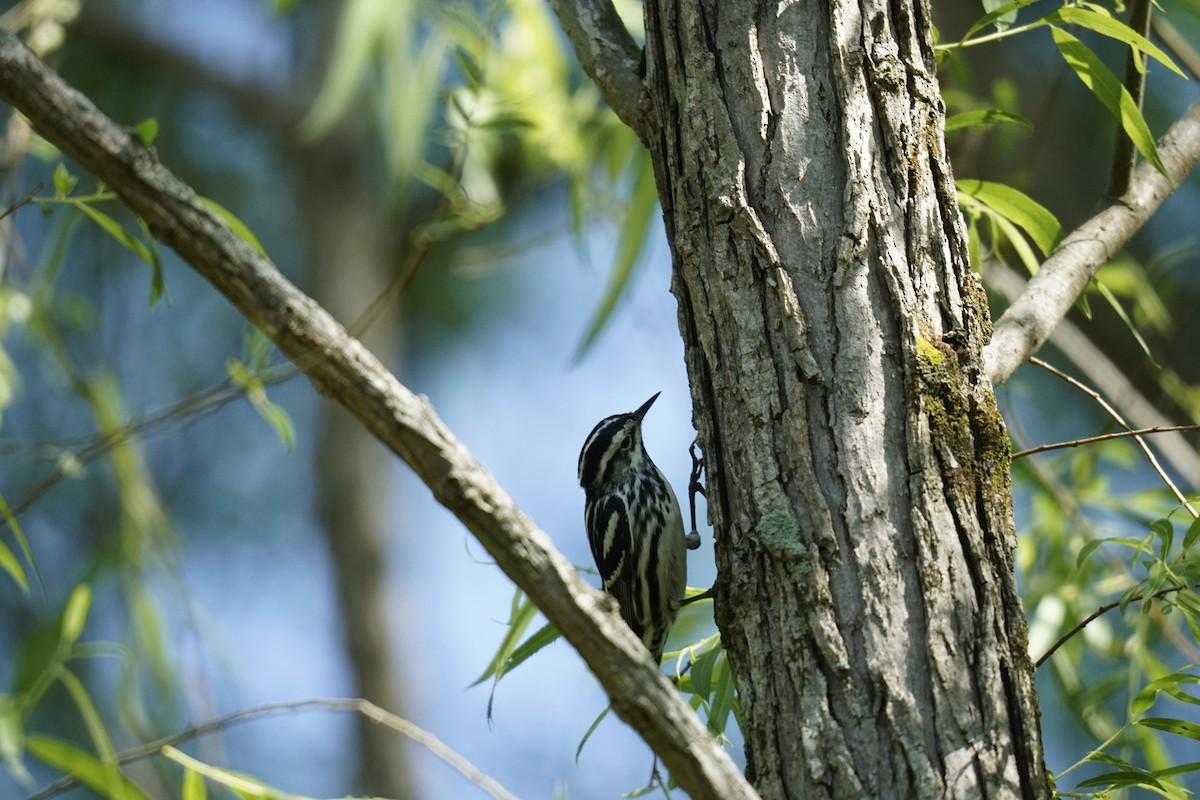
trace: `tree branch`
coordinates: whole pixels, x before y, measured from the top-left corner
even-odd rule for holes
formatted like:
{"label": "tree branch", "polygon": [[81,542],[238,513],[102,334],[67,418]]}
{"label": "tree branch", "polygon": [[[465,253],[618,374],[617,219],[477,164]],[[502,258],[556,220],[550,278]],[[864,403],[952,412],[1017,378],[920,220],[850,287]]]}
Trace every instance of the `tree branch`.
{"label": "tree branch", "polygon": [[1200,159],[1200,101],[1195,101],[1158,143],[1158,150],[1170,178],[1164,177],[1151,163],[1143,161],[1134,172],[1133,184],[1126,197],[1112,202],[1066,237],[1048,258],[1017,299],[996,322],[992,340],[984,349],[985,369],[994,386],[1009,378],[1016,368],[1041,347],[1055,326],[1066,314],[1099,268],[1140,229]]}
{"label": "tree branch", "polygon": [[[1127,375],[1127,370],[1121,368],[1098,347],[1069,319],[1064,319],[1054,328],[1049,341],[1071,361],[1082,376],[1128,420],[1131,428],[1162,428],[1172,425],[1174,421],[1157,409]],[[1155,445],[1176,471],[1194,486],[1200,485],[1200,459],[1193,444],[1179,432],[1155,438]],[[996,259],[989,259],[984,263],[982,271],[989,295],[996,291],[1010,303],[1020,296],[1027,282],[1016,271]]]}
{"label": "tree branch", "polygon": [[[1110,198],[1124,197],[1130,186],[1136,159],[1136,150],[1131,139],[1122,126],[1117,126],[1108,185],[1104,195]],[[1134,47],[1128,47],[1123,84],[1139,110],[1142,110],[1145,91],[1145,68],[1146,56]],[[1148,36],[1152,12],[1151,0],[1131,0],[1128,27],[1143,36]]]}
{"label": "tree branch", "polygon": [[[1120,606],[1122,601],[1118,600],[1109,603],[1102,606],[1078,623],[1065,633],[1038,658],[1034,665],[1034,669],[1040,668],[1058,649],[1093,621],[1109,611]],[[1160,590],[1151,596],[1156,599],[1160,599],[1171,593],[1179,591],[1185,587],[1175,586]],[[1128,600],[1128,603],[1140,602],[1144,599],[1144,595],[1138,594]]]}
{"label": "tree branch", "polygon": [[[178,745],[198,737],[219,732],[237,723],[261,717],[310,710],[349,711],[354,712],[374,723],[398,732],[428,750],[484,792],[497,800],[517,800],[502,785],[433,735],[405,719],[393,714],[362,698],[311,698],[299,701],[272,703],[241,709],[201,724],[191,725],[178,733],[117,753],[114,759],[116,764],[123,765],[160,754],[164,748]],[[66,775],[26,798],[26,800],[46,800],[79,785],[80,779],[75,775]]]}
{"label": "tree branch", "polygon": [[40,134],[110,187],[148,225],[154,236],[177,252],[303,369],[317,390],[347,408],[385,445],[407,462],[443,505],[452,511],[581,655],[610,696],[614,710],[658,752],[675,779],[694,798],[751,798],[757,795],[616,612],[616,603],[581,580],[571,565],[438,418],[428,400],[413,394],[327,312],[288,281],[268,259],[255,250],[159,162],[155,152],[128,129],[113,122],[39,60],[10,31],[0,29],[0,98],[22,112]]}
{"label": "tree branch", "polygon": [[585,72],[594,80],[605,100],[621,120],[643,140],[654,127],[650,121],[650,105],[642,102],[645,90],[640,72],[642,53],[610,0],[550,0],[550,4],[571,42]]}
{"label": "tree branch", "polygon": [[1170,426],[1143,428],[1102,434],[1066,441],[1047,444],[1032,447],[1013,453],[1011,458],[1014,460],[1036,454],[1061,449],[1072,448],[1084,445],[1103,442],[1122,438],[1139,437],[1150,434],[1174,432],[1200,432],[1200,425],[1172,425]]}

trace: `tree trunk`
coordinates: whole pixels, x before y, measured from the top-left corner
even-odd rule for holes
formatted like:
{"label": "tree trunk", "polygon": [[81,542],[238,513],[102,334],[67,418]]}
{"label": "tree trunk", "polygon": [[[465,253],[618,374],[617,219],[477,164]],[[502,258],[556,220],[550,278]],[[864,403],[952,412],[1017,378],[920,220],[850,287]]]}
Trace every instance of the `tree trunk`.
{"label": "tree trunk", "polygon": [[680,3],[646,0],[647,142],[651,150],[674,261],[674,285],[707,474],[718,561],[717,619],[739,691],[748,776],[765,798],[1045,797],[1049,795],[1023,611],[1012,574],[1013,535],[1007,435],[982,369],[981,348],[990,332],[985,298],[968,264],[966,240],[945,151],[927,2]]}

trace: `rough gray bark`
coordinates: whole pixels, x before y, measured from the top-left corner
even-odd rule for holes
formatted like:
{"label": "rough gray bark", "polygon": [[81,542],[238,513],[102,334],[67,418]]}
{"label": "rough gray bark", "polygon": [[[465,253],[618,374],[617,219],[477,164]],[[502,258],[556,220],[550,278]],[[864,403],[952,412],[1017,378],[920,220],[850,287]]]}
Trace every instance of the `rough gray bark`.
{"label": "rough gray bark", "polygon": [[657,127],[647,132],[674,260],[674,283],[708,476],[718,564],[717,617],[739,692],[750,779],[764,798],[1048,797],[1024,616],[1012,575],[1008,442],[981,359],[989,330],[986,301],[968,266],[964,234],[946,154],[925,2],[695,3],[647,0],[646,82]]}

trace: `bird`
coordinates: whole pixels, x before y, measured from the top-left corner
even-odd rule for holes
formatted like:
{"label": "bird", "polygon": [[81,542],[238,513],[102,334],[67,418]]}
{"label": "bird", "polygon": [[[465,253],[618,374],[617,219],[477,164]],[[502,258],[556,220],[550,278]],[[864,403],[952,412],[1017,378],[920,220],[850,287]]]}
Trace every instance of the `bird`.
{"label": "bird", "polygon": [[585,494],[585,523],[590,546],[605,591],[616,599],[622,618],[643,643],[658,663],[683,598],[686,582],[686,541],[679,504],[669,482],[651,459],[644,446],[641,427],[644,416],[662,392],[657,393],[632,412],[610,416],[600,421],[586,439],[579,455],[578,477]]}

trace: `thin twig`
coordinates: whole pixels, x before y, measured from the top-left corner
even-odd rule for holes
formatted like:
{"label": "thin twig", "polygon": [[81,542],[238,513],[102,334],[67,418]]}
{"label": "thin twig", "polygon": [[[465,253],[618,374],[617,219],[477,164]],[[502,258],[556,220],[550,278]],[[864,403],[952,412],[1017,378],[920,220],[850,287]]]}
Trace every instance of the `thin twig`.
{"label": "thin twig", "polygon": [[[1119,424],[1128,430],[1129,426],[1117,411],[1095,391],[1073,377],[1057,369],[1041,359],[1031,356],[1030,362],[1058,377],[1090,397],[1097,403]],[[1178,501],[1195,518],[1200,518],[1200,514],[1189,502],[1162,468],[1154,454],[1141,436],[1135,433],[1133,437],[1145,454],[1150,464]]]}
{"label": "thin twig", "polygon": [[[1034,664],[1036,670],[1048,659],[1067,641],[1096,619],[1111,610],[1121,605],[1119,600],[1104,605],[1078,623],[1058,639]],[[1176,586],[1160,590],[1151,596],[1155,599],[1159,599],[1171,593],[1179,591],[1185,587]],[[1145,598],[1140,594],[1126,601],[1129,603],[1138,602]]]}
{"label": "thin twig", "polygon": [[1175,426],[1159,426],[1122,431],[1099,435],[1068,441],[1041,445],[1016,452],[1012,454],[1012,458],[1016,459],[1035,454],[1060,449],[1069,448],[1121,438],[1137,437],[1148,434],[1176,432],[1200,432],[1200,425],[1177,425]]}
{"label": "thin twig", "polygon": [[[240,710],[201,724],[193,725],[177,733],[116,754],[114,763],[121,765],[158,755],[165,747],[177,745],[197,737],[217,732],[236,723],[260,717],[285,713],[293,713],[312,709],[355,712],[374,722],[395,730],[431,752],[493,798],[500,800],[517,800],[514,795],[432,734],[362,698],[312,698],[298,701],[265,704]],[[72,775],[67,775],[27,798],[27,800],[43,800],[61,793],[79,784],[79,779]]]}
{"label": "thin twig", "polygon": [[34,188],[21,199],[8,207],[0,214],[0,220],[5,218],[21,207],[30,203],[33,199],[43,188],[43,184],[39,181]]}

